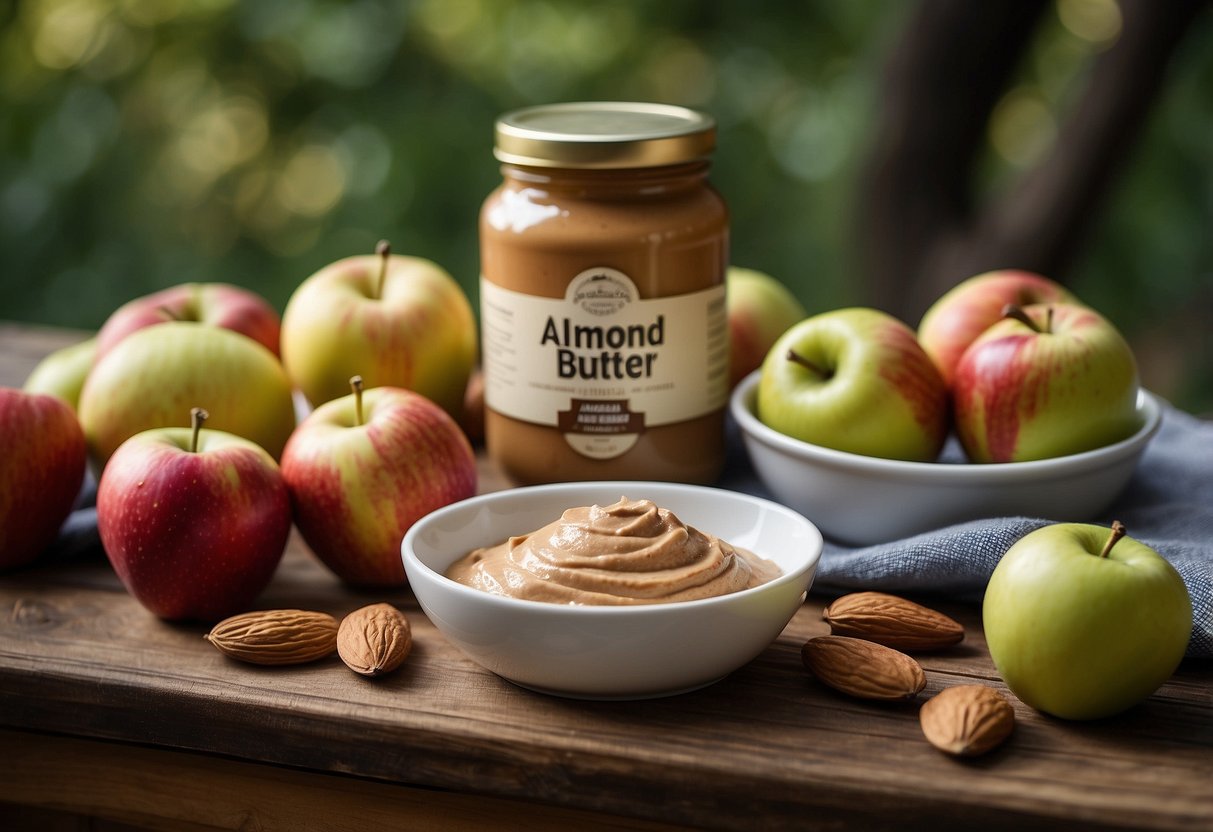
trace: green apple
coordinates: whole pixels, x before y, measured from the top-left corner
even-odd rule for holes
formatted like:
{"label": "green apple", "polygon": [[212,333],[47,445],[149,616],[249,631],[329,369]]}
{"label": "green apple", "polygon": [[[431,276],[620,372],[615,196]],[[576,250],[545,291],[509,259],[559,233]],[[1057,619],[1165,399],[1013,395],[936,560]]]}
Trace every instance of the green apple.
{"label": "green apple", "polygon": [[1052,524],[1030,533],[1012,545],[993,572],[983,601],[983,621],[988,648],[999,672],[1014,694],[1031,707],[1066,719],[1093,719],[1115,714],[1146,698],[1171,676],[1185,653],[1192,627],[1192,606],[1183,581],[1173,567],[1154,550],[1131,538],[1122,538],[1125,528],[1117,522],[1112,531],[1094,524]]}
{"label": "green apple", "polygon": [[167,322],[135,331],[119,342],[92,367],[81,394],[79,414],[93,459],[101,468],[120,444],[132,435],[149,429],[179,425],[192,406],[203,406],[210,414],[210,427],[254,441],[277,459],[296,422],[291,386],[281,365],[271,352],[251,338],[230,330],[197,322]]}
{"label": "green apple", "polygon": [[988,328],[1003,318],[1003,309],[1010,303],[1019,306],[1060,302],[1077,304],[1078,300],[1065,288],[1051,279],[1028,271],[1006,269],[983,273],[963,281],[941,296],[925,313],[918,326],[918,339],[924,350],[939,367],[941,374],[949,385],[953,383],[955,367],[968,346]]}
{"label": "green apple", "polygon": [[1094,449],[1124,439],[1141,426],[1136,407],[1139,390],[1137,367],[1131,348],[1111,323],[1089,308],[1069,303],[1007,308],[1007,317],[984,332],[965,352],[956,366],[952,390],[956,431],[969,459],[974,462],[1012,462],[1051,458]]}
{"label": "green apple", "polygon": [[455,420],[425,396],[401,388],[381,387],[362,392],[362,380],[356,376],[350,382],[354,393],[325,403],[307,416],[292,435],[282,456],[282,469],[291,497],[296,524],[309,547],[338,577],[354,585],[400,586],[405,580],[400,544],[406,531],[421,517],[438,508],[476,494],[477,466],[470,444]]}
{"label": "green apple", "polygon": [[918,344],[913,331],[897,319],[879,310],[855,307],[815,315],[796,324],[777,340],[763,363],[757,398],[757,417],[776,431],[813,444],[867,456],[930,462],[938,456],[948,432],[948,393],[939,371]]}
{"label": "green apple", "polygon": [[314,406],[347,395],[350,376],[361,375],[368,387],[393,386],[413,390],[436,402],[456,419],[461,413],[466,385],[477,354],[477,330],[471,306],[460,286],[444,269],[425,259],[390,254],[388,244],[380,242],[376,256],[349,257],[329,265],[304,280],[290,298],[283,315],[281,343],[283,362],[292,381]]}
{"label": "green apple", "polygon": [[730,340],[730,387],[734,386],[749,373],[759,368],[773,344],[788,328],[808,316],[805,308],[786,286],[767,273],[731,265],[727,271],[727,310]]}
{"label": "green apple", "polygon": [[93,364],[98,342],[94,337],[52,352],[38,364],[27,378],[22,388],[28,392],[50,394],[68,404],[73,410],[77,409],[80,395],[85,379]]}

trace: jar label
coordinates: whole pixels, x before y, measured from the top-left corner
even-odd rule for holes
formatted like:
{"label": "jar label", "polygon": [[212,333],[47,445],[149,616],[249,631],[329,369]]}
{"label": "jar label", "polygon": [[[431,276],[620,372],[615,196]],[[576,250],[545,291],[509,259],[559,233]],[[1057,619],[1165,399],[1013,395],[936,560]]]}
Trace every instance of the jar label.
{"label": "jar label", "polygon": [[481,321],[486,406],[507,417],[557,428],[575,451],[590,458],[607,459],[626,453],[647,428],[677,423],[706,415],[724,407],[728,393],[728,336],[725,285],[682,295],[643,300],[631,278],[616,269],[600,267],[582,271],[569,282],[564,299],[536,296],[507,290],[481,277]]}

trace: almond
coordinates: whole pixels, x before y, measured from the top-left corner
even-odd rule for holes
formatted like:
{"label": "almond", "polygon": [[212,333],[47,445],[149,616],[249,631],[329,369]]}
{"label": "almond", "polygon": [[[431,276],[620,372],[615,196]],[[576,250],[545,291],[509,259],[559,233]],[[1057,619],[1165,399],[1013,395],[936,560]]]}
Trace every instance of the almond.
{"label": "almond", "polygon": [[983,754],[1000,745],[1012,732],[1014,725],[1014,711],[1008,700],[996,690],[984,685],[973,684],[949,687],[927,701],[920,710],[920,723],[924,734],[929,742],[940,750],[953,755],[972,756]]}
{"label": "almond", "polygon": [[857,592],[838,598],[824,610],[823,617],[830,626],[833,635],[858,637],[901,650],[928,650],[939,649],[959,643],[964,637],[964,627],[942,613],[900,597],[879,592]]}
{"label": "almond", "polygon": [[341,623],[337,633],[337,647],[340,658],[355,672],[367,676],[376,676],[395,670],[401,665],[411,650],[412,643],[410,623],[401,612],[389,604],[379,603],[360,608],[346,616]]}
{"label": "almond", "polygon": [[264,665],[284,665],[305,663],[323,658],[335,651],[338,626],[336,619],[326,613],[291,609],[248,612],[230,617],[216,624],[205,638],[225,655],[242,661]]}
{"label": "almond", "polygon": [[823,683],[843,693],[860,698],[883,700],[900,700],[912,698],[924,688],[926,681],[924,671],[916,660],[894,649],[862,639],[831,635],[812,638],[802,646],[802,659],[809,670]]}

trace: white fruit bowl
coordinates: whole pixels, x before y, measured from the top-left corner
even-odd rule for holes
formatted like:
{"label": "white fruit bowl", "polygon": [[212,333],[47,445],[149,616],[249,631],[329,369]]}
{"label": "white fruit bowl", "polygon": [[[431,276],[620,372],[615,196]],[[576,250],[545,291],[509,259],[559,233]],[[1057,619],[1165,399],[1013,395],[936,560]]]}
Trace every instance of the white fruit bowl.
{"label": "white fruit bowl", "polygon": [[[414,525],[403,538],[402,555],[407,578],[424,612],[445,637],[481,666],[521,686],[548,693],[581,698],[643,698],[669,695],[708,685],[749,662],[770,646],[802,603],[814,576],[823,545],[819,529],[797,513],[770,501],[721,489],[667,483],[633,482],[589,482],[518,488],[475,497],[432,512]],[[475,589],[444,577],[448,567],[472,549],[501,542],[511,535],[528,533],[555,520],[569,507],[615,503],[621,497],[650,500],[674,513],[685,523],[777,563],[784,574],[766,584],[716,598],[637,606],[578,606],[512,599]]]}
{"label": "white fruit bowl", "polygon": [[1125,440],[1094,450],[1052,459],[1012,463],[970,464],[962,461],[910,462],[882,459],[838,451],[801,441],[766,427],[754,414],[760,370],[746,377],[733,391],[730,407],[757,475],[776,499],[811,519],[831,541],[860,546],[893,541],[963,522],[996,517],[1024,516],[1063,521],[1088,521],[1109,506],[1125,487],[1143,451],[1160,426],[1161,410],[1156,398],[1142,390],[1136,404],[1141,427]]}

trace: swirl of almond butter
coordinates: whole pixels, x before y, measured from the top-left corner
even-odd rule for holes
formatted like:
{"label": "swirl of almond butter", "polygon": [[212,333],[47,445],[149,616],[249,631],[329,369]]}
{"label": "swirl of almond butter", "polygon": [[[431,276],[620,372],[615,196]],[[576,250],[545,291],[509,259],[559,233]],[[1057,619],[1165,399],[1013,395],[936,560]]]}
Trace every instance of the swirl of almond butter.
{"label": "swirl of almond butter", "polygon": [[445,574],[453,580],[493,594],[552,603],[586,605],[621,605],[665,603],[715,597],[762,584],[782,574],[779,566],[682,522],[674,513],[648,500],[630,500],[625,497],[611,505],[570,508],[557,520],[531,533],[514,536],[497,545],[473,550],[454,564]]}

